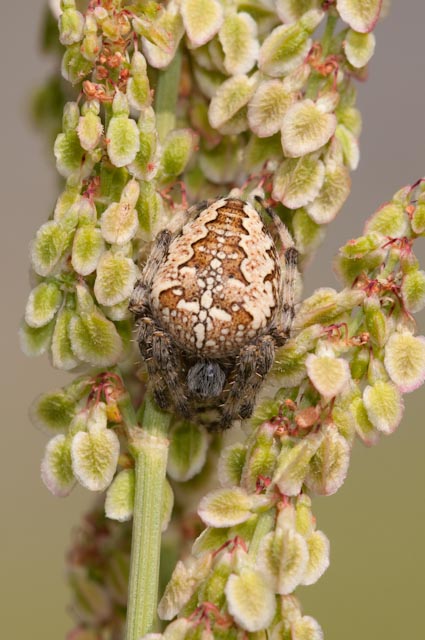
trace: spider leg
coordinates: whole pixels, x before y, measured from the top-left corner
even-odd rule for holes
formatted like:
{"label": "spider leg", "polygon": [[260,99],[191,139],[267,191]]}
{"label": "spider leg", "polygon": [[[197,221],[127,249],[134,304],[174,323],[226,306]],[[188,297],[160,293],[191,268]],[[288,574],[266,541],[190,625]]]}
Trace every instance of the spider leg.
{"label": "spider leg", "polygon": [[134,313],[137,319],[144,316],[148,309],[148,300],[155,274],[159,266],[166,256],[173,236],[169,230],[163,229],[157,236],[150,254],[142,272],[141,277],[136,283],[129,304],[129,310]]}
{"label": "spider leg", "polygon": [[139,320],[138,335],[138,342],[140,351],[146,362],[155,400],[162,409],[168,409],[172,403],[181,415],[188,418],[190,414],[188,400],[183,391],[184,387],[182,373],[183,367],[182,362],[177,350],[174,346],[170,336],[156,325],[153,319],[149,317],[144,317]]}
{"label": "spider leg", "polygon": [[275,340],[277,346],[282,346],[287,341],[295,314],[295,304],[296,284],[298,272],[297,266],[298,262],[298,252],[290,232],[272,208],[266,206],[264,202],[260,198],[256,198],[257,202],[264,208],[270,217],[273,223],[275,231],[280,241],[281,249],[283,253],[284,268],[282,282],[282,289],[280,293],[280,300],[279,309],[276,326],[272,330],[272,334]]}
{"label": "spider leg", "polygon": [[279,311],[276,326],[272,333],[277,346],[282,346],[288,339],[290,335],[290,331],[295,314],[295,299],[297,274],[298,250],[293,246],[289,246],[284,253],[284,259],[285,263],[282,284],[282,289],[280,299]]}
{"label": "spider leg", "polygon": [[225,429],[230,427],[233,420],[239,418],[245,419],[251,416],[255,404],[256,396],[264,378],[270,370],[274,360],[275,342],[272,336],[267,335],[258,338],[256,342],[248,345],[242,348],[239,359],[235,367],[234,378],[229,392],[222,407],[220,428]]}

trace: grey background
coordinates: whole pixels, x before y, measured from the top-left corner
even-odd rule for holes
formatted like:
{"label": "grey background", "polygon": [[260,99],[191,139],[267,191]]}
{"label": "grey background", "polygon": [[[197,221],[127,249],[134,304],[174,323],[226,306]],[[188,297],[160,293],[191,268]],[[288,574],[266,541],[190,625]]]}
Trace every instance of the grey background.
{"label": "grey background", "polygon": [[[47,359],[28,360],[18,351],[17,328],[28,295],[28,245],[37,228],[48,217],[57,193],[56,177],[45,142],[31,129],[27,115],[27,103],[32,88],[42,83],[51,63],[38,53],[39,27],[44,0],[19,3],[2,1],[1,39],[2,81],[0,107],[2,238],[1,254],[2,332],[1,416],[2,420],[1,543],[1,636],[13,640],[33,639],[54,640],[63,639],[71,624],[65,613],[68,596],[64,578],[63,556],[70,540],[70,531],[92,496],[78,489],[67,500],[53,498],[39,481],[39,465],[47,438],[29,423],[27,407],[38,393],[61,385],[68,377],[51,369]],[[314,501],[319,526],[331,539],[331,567],[318,584],[299,591],[305,612],[314,615],[323,626],[327,640],[424,638],[423,604],[425,559],[424,454],[425,447],[424,390],[406,397],[406,414],[400,430],[371,450],[356,444],[348,480],[336,496]],[[377,47],[368,82],[359,86],[359,104],[364,117],[360,167],[353,176],[352,194],[342,213],[333,224],[307,279],[306,292],[318,286],[337,286],[329,261],[343,241],[361,233],[365,218],[402,186],[425,174],[425,53],[424,49],[425,3],[419,0],[394,1],[389,17],[377,28]],[[425,265],[424,245],[419,252]]]}

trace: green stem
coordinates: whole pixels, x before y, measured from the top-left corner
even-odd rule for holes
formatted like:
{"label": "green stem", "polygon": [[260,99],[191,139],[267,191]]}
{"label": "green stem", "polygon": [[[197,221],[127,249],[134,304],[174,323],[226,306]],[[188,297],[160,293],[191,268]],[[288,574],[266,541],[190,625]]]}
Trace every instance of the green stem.
{"label": "green stem", "polygon": [[146,397],[143,419],[143,428],[135,427],[131,429],[130,449],[135,461],[135,491],[128,600],[126,631],[125,640],[138,640],[144,635],[152,630],[155,622],[157,605],[161,539],[163,494],[165,484],[168,449],[169,442],[167,438],[170,416],[157,408],[150,397]]}
{"label": "green stem", "polygon": [[322,44],[322,49],[323,57],[327,56],[329,52],[335,27],[339,17],[330,13],[329,12],[325,28],[321,42]]}
{"label": "green stem", "polygon": [[155,93],[155,102],[156,124],[160,141],[162,142],[170,131],[175,128],[176,118],[176,106],[180,81],[181,61],[182,55],[178,49],[171,63],[164,71],[160,72]]}

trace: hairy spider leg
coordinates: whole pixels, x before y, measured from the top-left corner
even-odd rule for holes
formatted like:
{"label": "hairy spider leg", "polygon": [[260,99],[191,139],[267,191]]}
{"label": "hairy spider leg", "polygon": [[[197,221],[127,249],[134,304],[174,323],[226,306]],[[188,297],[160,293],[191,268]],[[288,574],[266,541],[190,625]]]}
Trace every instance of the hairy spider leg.
{"label": "hairy spider leg", "polygon": [[149,301],[149,297],[151,290],[153,279],[158,268],[166,256],[172,239],[172,235],[170,231],[166,229],[160,232],[155,239],[154,245],[142,272],[141,277],[136,283],[129,304],[129,310],[136,315],[136,321],[143,317],[146,313],[150,314]]}
{"label": "hairy spider leg", "polygon": [[188,400],[183,391],[184,386],[182,373],[183,367],[179,352],[174,346],[171,338],[167,333],[157,326],[152,318],[144,317],[139,322],[138,342],[141,353],[144,357],[146,362],[154,397],[160,408],[166,409],[173,403],[181,415],[187,419],[190,415]]}
{"label": "hairy spider leg", "polygon": [[270,370],[274,360],[275,342],[272,336],[265,335],[258,338],[254,343],[244,346],[241,350],[240,355],[234,369],[233,378],[230,390],[221,409],[222,416],[219,425],[221,429],[229,428],[233,420],[237,417],[244,419],[251,416],[255,404],[256,396],[264,378]]}
{"label": "hairy spider leg", "polygon": [[295,305],[296,283],[298,271],[297,267],[298,263],[298,252],[291,234],[275,211],[271,208],[266,206],[264,202],[260,197],[256,196],[256,200],[271,218],[276,232],[280,241],[283,252],[284,268],[282,283],[282,288],[279,299],[280,300],[277,323],[276,327],[272,330],[272,334],[276,342],[276,346],[283,346],[290,336],[290,331],[295,314]]}

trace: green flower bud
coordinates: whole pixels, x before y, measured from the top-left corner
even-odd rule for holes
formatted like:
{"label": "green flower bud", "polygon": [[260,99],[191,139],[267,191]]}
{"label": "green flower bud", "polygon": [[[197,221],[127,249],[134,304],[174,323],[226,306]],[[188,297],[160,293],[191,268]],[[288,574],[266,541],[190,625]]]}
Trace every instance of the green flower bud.
{"label": "green flower bud", "polygon": [[53,319],[62,302],[62,294],[57,284],[53,282],[42,282],[31,291],[26,307],[25,316],[25,320],[28,325],[34,328],[38,328],[46,325]]}
{"label": "green flower bud", "polygon": [[292,219],[294,238],[299,252],[307,256],[313,256],[316,249],[321,243],[325,234],[324,228],[314,222],[306,212],[304,208],[301,208],[294,212],[293,221]]}
{"label": "green flower bud", "polygon": [[233,486],[239,484],[241,479],[242,473],[246,458],[247,451],[245,445],[241,443],[235,443],[224,448],[221,453],[218,465],[218,475],[220,482],[223,486]]}
{"label": "green flower bud", "polygon": [[68,47],[63,56],[61,68],[62,76],[73,85],[77,84],[83,80],[93,69],[93,63],[85,58],[80,51],[80,45],[77,43]]}
{"label": "green flower bud", "polygon": [[218,38],[222,46],[224,54],[224,69],[230,75],[235,75],[247,73],[252,69],[258,57],[259,45],[257,38],[257,25],[253,18],[247,13],[242,12],[240,13],[229,13],[225,16],[224,21],[219,31]]}
{"label": "green flower bud", "polygon": [[292,640],[324,640],[323,632],[320,626],[316,620],[310,616],[304,616],[297,620],[296,620],[292,626]]}
{"label": "green flower bud", "polygon": [[243,489],[236,487],[219,489],[212,492],[202,498],[199,506],[198,513],[201,518],[207,525],[215,527],[226,527],[235,525],[246,521],[252,514],[251,509],[253,505],[252,497],[247,494]]}
{"label": "green flower bud", "polygon": [[300,584],[305,586],[313,584],[321,577],[328,567],[330,562],[329,557],[330,544],[329,540],[323,532],[319,531],[315,531],[307,538],[308,556],[308,561]]}
{"label": "green flower bud", "polygon": [[134,161],[128,167],[133,176],[141,180],[151,181],[156,175],[159,166],[160,148],[158,142],[158,135],[156,130],[154,110],[151,107],[142,111],[138,124],[140,132],[140,147]]}
{"label": "green flower bud", "polygon": [[325,399],[329,399],[339,394],[343,389],[349,380],[350,375],[348,362],[341,358],[337,358],[330,353],[323,353],[323,355],[316,356],[315,354],[308,354],[306,361],[306,366],[308,375],[314,386]]}
{"label": "green flower bud", "polygon": [[412,229],[416,234],[423,234],[425,230],[425,205],[424,196],[418,198],[418,202],[417,203],[411,219],[411,223]]}
{"label": "green flower bud", "polygon": [[74,7],[65,9],[59,18],[59,39],[62,45],[70,45],[78,42],[83,38],[84,22],[84,18],[82,14],[75,9],[75,3]]}
{"label": "green flower bud", "polygon": [[98,34],[98,25],[94,14],[87,13],[84,31],[84,38],[80,50],[85,59],[93,63],[95,62],[102,48],[102,38]]}
{"label": "green flower bud", "polygon": [[230,576],[226,585],[225,591],[229,612],[239,626],[248,631],[253,632],[266,628],[271,622],[274,616],[276,608],[276,602],[274,594],[272,590],[261,573],[247,566],[241,569],[239,575],[233,574]]}
{"label": "green flower bud", "polygon": [[318,195],[313,202],[306,205],[306,209],[311,218],[318,224],[327,224],[337,215],[347,198],[350,190],[351,182],[347,169],[342,165],[336,165],[329,163],[325,169],[325,174],[323,183]]}
{"label": "green flower bud", "polygon": [[286,495],[299,495],[306,476],[311,459],[321,444],[323,437],[322,432],[314,433],[312,432],[297,443],[295,443],[288,437],[282,441],[282,448],[277,460],[276,469],[273,478],[273,482],[277,484],[281,492]]}
{"label": "green flower bud", "polygon": [[323,428],[324,430],[324,436],[321,444],[312,458],[310,462],[310,469],[306,479],[306,485],[310,490],[319,495],[332,495],[340,488],[344,481],[347,474],[350,458],[350,445],[338,431],[334,425],[330,424]]}
{"label": "green flower bud", "polygon": [[335,137],[340,142],[342,149],[344,162],[351,171],[357,169],[360,157],[359,150],[358,140],[348,128],[342,124],[338,124],[335,131]]}
{"label": "green flower bud", "polygon": [[99,116],[99,102],[94,100],[85,104],[82,110],[83,115],[79,119],[77,130],[77,134],[82,148],[89,151],[94,150],[98,145],[103,132],[103,125]]}
{"label": "green flower bud", "polygon": [[221,3],[217,0],[182,0],[181,5],[181,13],[187,37],[193,47],[199,47],[210,41],[216,34],[220,28],[223,22],[223,9]]}
{"label": "green flower bud", "polygon": [[272,77],[279,77],[291,71],[301,64],[311,48],[311,40],[309,36],[320,22],[325,14],[319,10],[312,10],[304,14],[299,21],[294,24],[288,25],[283,25],[276,27],[264,41],[260,50],[258,64],[261,71]]}
{"label": "green flower bud", "polygon": [[322,2],[319,0],[276,0],[276,10],[278,15],[282,22],[287,23],[297,22],[306,12],[312,9],[320,9]]}
{"label": "green flower bud", "polygon": [[117,474],[109,487],[107,491],[105,503],[105,513],[107,517],[122,522],[130,520],[133,514],[135,486],[135,474],[134,469],[124,469]]}
{"label": "green flower bud", "polygon": [[409,312],[414,313],[421,311],[425,305],[425,274],[424,270],[414,269],[406,274],[403,279],[401,287],[401,292],[404,304],[406,308]]}
{"label": "green flower bud", "polygon": [[379,18],[381,8],[382,0],[336,0],[336,7],[342,19],[349,24],[352,29],[361,33],[369,33],[374,27]]}
{"label": "green flower bud", "polygon": [[128,117],[128,102],[124,93],[116,92],[113,103],[113,116],[110,121],[106,135],[107,139],[107,148],[109,157],[112,163],[117,167],[122,167],[133,162],[140,147],[139,132],[136,122]]}
{"label": "green flower bud", "polygon": [[166,138],[163,144],[162,152],[159,169],[162,179],[168,180],[179,176],[184,170],[197,143],[197,137],[195,133],[188,129],[183,129],[179,130],[173,130]]}
{"label": "green flower bud", "polygon": [[323,111],[311,99],[305,99],[291,105],[287,110],[283,118],[281,130],[282,140],[282,147],[286,156],[293,157],[299,157],[317,150],[324,146],[335,132],[337,122],[334,114]]}
{"label": "green flower bud", "polygon": [[61,389],[43,394],[36,399],[32,405],[30,411],[30,416],[34,425],[41,428],[49,433],[55,432],[57,433],[66,430],[69,426],[76,412],[76,406],[74,398]]}
{"label": "green flower bud", "polygon": [[421,336],[414,336],[408,331],[394,332],[389,339],[385,348],[385,356],[384,363],[392,381],[394,382],[402,393],[407,393],[413,391],[423,384],[425,377],[425,337]]}
{"label": "green flower bud", "polygon": [[229,538],[227,528],[219,528],[206,527],[194,542],[192,549],[192,553],[197,556],[213,551],[222,546]]}
{"label": "green flower bud", "polygon": [[103,213],[101,219],[101,232],[103,237],[108,243],[122,246],[128,243],[135,235],[138,227],[138,218],[136,210],[133,204],[123,200],[119,203],[112,203]]}
{"label": "green flower bud", "polygon": [[111,251],[106,251],[101,257],[98,264],[94,288],[94,292],[97,300],[100,304],[110,306],[115,305],[130,297],[135,285],[138,274],[138,269],[132,259],[125,257],[119,253],[114,253]]}
{"label": "green flower bud", "polygon": [[66,178],[74,175],[82,170],[84,151],[80,144],[80,141],[77,132],[74,130],[68,130],[64,133],[58,134],[54,146],[54,151],[57,169],[60,174]]}
{"label": "green flower bud", "polygon": [[351,375],[354,380],[360,380],[366,375],[368,368],[369,363],[370,355],[369,349],[359,348],[354,353],[350,361],[350,367]]}
{"label": "green flower bud", "polygon": [[173,59],[179,43],[184,33],[184,26],[179,7],[175,4],[170,3],[159,15],[154,24],[151,23],[147,29],[136,19],[132,21],[136,31],[138,27],[143,36],[142,41],[143,52],[149,64],[155,68],[164,68],[168,66]]}
{"label": "green flower bud", "polygon": [[396,386],[390,382],[382,380],[377,380],[373,386],[366,387],[363,395],[364,403],[368,417],[372,424],[380,431],[386,434],[390,434],[396,429],[400,422],[404,408],[402,397]]}
{"label": "green flower bud", "polygon": [[177,481],[183,482],[189,480],[200,472],[205,463],[209,441],[206,431],[200,427],[188,422],[182,421],[173,426],[170,432],[170,445],[167,471],[171,478]]}
{"label": "green flower bud", "polygon": [[367,222],[365,230],[368,233],[375,231],[385,236],[389,236],[393,238],[405,236],[408,230],[408,218],[406,213],[404,204],[393,200],[393,201],[384,205],[377,210]]}
{"label": "green flower bud", "polygon": [[77,229],[75,234],[72,248],[72,265],[76,272],[81,275],[86,276],[95,271],[101,256],[105,250],[105,244],[103,239],[101,230],[89,224],[87,224]]}
{"label": "green flower bud", "polygon": [[59,434],[50,440],[46,448],[45,454],[41,466],[41,476],[44,483],[54,496],[63,497],[68,495],[72,489],[75,483],[75,479],[72,468],[70,440],[64,434]]}
{"label": "green flower bud", "polygon": [[323,185],[325,174],[325,168],[322,162],[318,159],[317,154],[309,154],[299,158],[285,160],[279,167],[274,175],[272,197],[291,209],[296,209],[304,206],[314,200],[318,195]]}
{"label": "green flower bud", "polygon": [[248,105],[248,120],[250,129],[259,137],[268,137],[276,133],[281,129],[283,117],[291,104],[295,101],[295,93],[288,90],[280,80],[267,80],[260,83]]}
{"label": "green flower bud", "polygon": [[349,28],[344,43],[344,50],[348,61],[354,68],[363,68],[369,61],[374,53],[376,40],[373,33],[360,33]]}
{"label": "green flower bud", "polygon": [[323,324],[331,322],[334,318],[342,312],[338,307],[338,295],[334,288],[324,287],[318,289],[308,298],[303,301],[297,317],[297,326],[308,326],[317,323]]}
{"label": "green flower bud", "polygon": [[260,568],[265,575],[269,584],[274,591],[282,595],[286,595],[292,593],[302,580],[308,561],[308,547],[304,537],[288,526],[281,530],[277,530],[266,535],[261,543],[257,561]]}
{"label": "green flower bud", "polygon": [[150,106],[152,99],[147,72],[147,68],[145,59],[139,51],[135,51],[132,58],[131,65],[131,76],[128,81],[127,86],[127,95],[129,103],[132,108],[140,111],[146,107]]}
{"label": "green flower bud", "polygon": [[55,325],[55,320],[52,320],[50,323],[39,328],[33,328],[23,321],[19,330],[19,336],[20,346],[25,355],[32,357],[41,355],[47,351],[50,345]]}
{"label": "green flower bud", "polygon": [[53,335],[51,350],[52,356],[52,363],[54,367],[65,370],[70,370],[77,366],[80,363],[73,353],[69,334],[69,330],[71,319],[75,316],[75,312],[67,308],[62,308],[57,317]]}
{"label": "green flower bud", "polygon": [[95,422],[91,424],[89,421],[88,428],[88,432],[78,432],[73,438],[71,447],[72,467],[75,476],[82,486],[92,491],[102,491],[109,486],[115,473],[119,454],[120,447],[118,438],[114,431],[108,429],[102,424]]}
{"label": "green flower bud", "polygon": [[379,432],[370,421],[362,398],[355,398],[352,403],[350,408],[355,420],[355,426],[357,434],[361,439],[365,445],[370,446],[376,445],[379,440]]}
{"label": "green flower bud", "polygon": [[47,276],[52,273],[60,260],[67,244],[67,236],[66,232],[59,224],[54,221],[48,221],[41,226],[37,232],[31,248],[32,265],[35,272],[42,276]]}
{"label": "green flower bud", "polygon": [[148,238],[157,233],[163,223],[164,223],[165,213],[163,201],[161,197],[157,192],[153,183],[144,181],[140,183],[140,193],[139,198],[136,204],[136,209],[138,214],[138,218],[140,229],[145,232]]}
{"label": "green flower bud", "polygon": [[198,559],[190,561],[186,564],[180,561],[178,561],[158,607],[158,615],[163,620],[170,620],[178,614],[180,610],[189,600],[202,580],[207,576],[211,566],[211,557],[209,554]]}
{"label": "green flower bud", "polygon": [[224,137],[220,143],[212,149],[203,151],[200,155],[199,160],[199,164],[202,171],[206,178],[215,184],[219,184],[230,181],[235,179],[240,169],[239,159],[240,155],[240,150],[238,153],[237,145],[234,140],[228,137]]}
{"label": "green flower bud", "polygon": [[267,477],[272,477],[276,464],[276,460],[279,453],[279,448],[274,436],[274,429],[266,426],[257,432],[255,441],[247,451],[246,462],[243,469],[242,478],[242,485],[249,491],[255,492],[258,479],[260,476]]}
{"label": "green flower bud", "polygon": [[247,112],[247,105],[254,93],[256,86],[256,74],[250,78],[245,75],[240,75],[234,76],[225,81],[219,88],[210,103],[208,116],[211,126],[224,134],[236,134],[242,132],[248,127]]}
{"label": "green flower bud", "polygon": [[71,319],[69,327],[69,334],[73,351],[78,358],[84,362],[87,362],[96,366],[108,366],[117,362],[121,358],[123,346],[122,341],[113,323],[106,319],[100,311],[94,306],[93,301],[89,301],[83,287],[80,284],[77,288],[79,314]]}
{"label": "green flower bud", "polygon": [[380,299],[376,296],[372,296],[365,299],[364,304],[365,319],[367,331],[369,332],[372,342],[381,347],[385,344],[388,333],[387,322],[386,317],[381,308]]}

